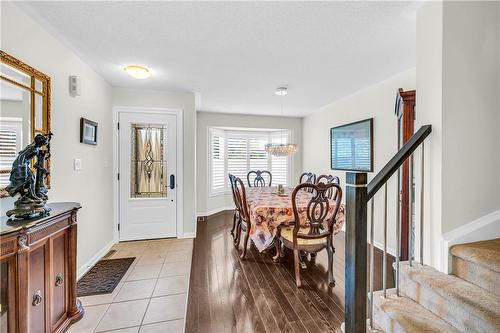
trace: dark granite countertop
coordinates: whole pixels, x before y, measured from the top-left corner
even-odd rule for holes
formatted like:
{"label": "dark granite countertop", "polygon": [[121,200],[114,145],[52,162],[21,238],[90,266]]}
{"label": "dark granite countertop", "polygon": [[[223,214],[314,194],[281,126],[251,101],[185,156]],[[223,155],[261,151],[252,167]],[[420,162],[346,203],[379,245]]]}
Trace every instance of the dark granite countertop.
{"label": "dark granite countertop", "polygon": [[42,217],[38,217],[26,220],[19,220],[9,219],[4,213],[9,209],[2,208],[2,212],[0,228],[0,235],[4,235],[24,229],[32,227],[36,225],[41,224],[51,219],[56,216],[60,215],[72,210],[81,208],[80,204],[75,202],[57,202],[55,203],[49,203],[48,205],[51,209],[50,213],[46,216]]}

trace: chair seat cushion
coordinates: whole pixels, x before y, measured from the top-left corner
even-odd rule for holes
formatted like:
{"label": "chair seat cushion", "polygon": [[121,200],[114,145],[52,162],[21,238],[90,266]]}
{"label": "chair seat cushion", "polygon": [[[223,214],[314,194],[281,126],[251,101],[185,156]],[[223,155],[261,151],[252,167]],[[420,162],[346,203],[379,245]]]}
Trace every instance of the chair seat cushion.
{"label": "chair seat cushion", "polygon": [[[326,244],[327,242],[327,237],[321,237],[323,238],[313,239],[309,239],[297,238],[297,241],[298,245],[309,245]],[[294,227],[292,226],[281,227],[281,237],[290,242],[293,243],[293,231]],[[308,233],[310,228],[308,227],[301,227],[299,230],[299,234],[306,234]]]}

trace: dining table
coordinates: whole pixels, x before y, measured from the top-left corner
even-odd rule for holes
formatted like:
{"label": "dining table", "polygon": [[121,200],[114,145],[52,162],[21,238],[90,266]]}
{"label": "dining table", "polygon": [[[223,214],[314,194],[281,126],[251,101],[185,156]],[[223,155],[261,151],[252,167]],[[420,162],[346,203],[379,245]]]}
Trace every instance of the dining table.
{"label": "dining table", "polygon": [[[250,218],[250,237],[257,249],[261,252],[272,245],[277,232],[277,228],[281,225],[289,225],[295,220],[294,216],[291,196],[294,188],[284,187],[284,195],[278,194],[276,187],[248,187],[246,191],[246,196]],[[300,221],[307,221],[306,214],[308,204],[313,197],[312,193],[303,190],[297,193],[297,210],[300,216]],[[333,231],[335,235],[341,230],[345,220],[345,205],[341,203],[335,219]],[[335,203],[332,199],[331,202],[328,219],[333,213],[335,207]]]}

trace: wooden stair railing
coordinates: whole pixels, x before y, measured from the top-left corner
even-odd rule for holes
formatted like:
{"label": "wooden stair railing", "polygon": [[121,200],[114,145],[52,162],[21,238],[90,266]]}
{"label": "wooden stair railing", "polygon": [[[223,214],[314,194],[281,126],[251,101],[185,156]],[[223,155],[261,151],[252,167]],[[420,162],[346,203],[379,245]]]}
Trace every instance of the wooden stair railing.
{"label": "wooden stair railing", "polygon": [[367,256],[368,247],[367,230],[367,210],[368,202],[387,182],[391,177],[424,141],[430,134],[432,130],[431,125],[426,125],[421,127],[372,180],[367,186],[367,173],[348,172],[346,176],[346,214],[345,275],[345,333],[366,333],[367,325]]}

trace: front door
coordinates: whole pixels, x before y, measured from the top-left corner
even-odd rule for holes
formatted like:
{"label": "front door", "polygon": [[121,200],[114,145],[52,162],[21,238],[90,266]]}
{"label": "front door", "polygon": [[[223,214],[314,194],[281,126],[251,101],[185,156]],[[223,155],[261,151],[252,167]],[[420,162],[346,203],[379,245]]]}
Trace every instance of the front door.
{"label": "front door", "polygon": [[119,228],[120,240],[131,240],[176,237],[176,115],[156,113],[138,113],[120,112],[119,117]]}

